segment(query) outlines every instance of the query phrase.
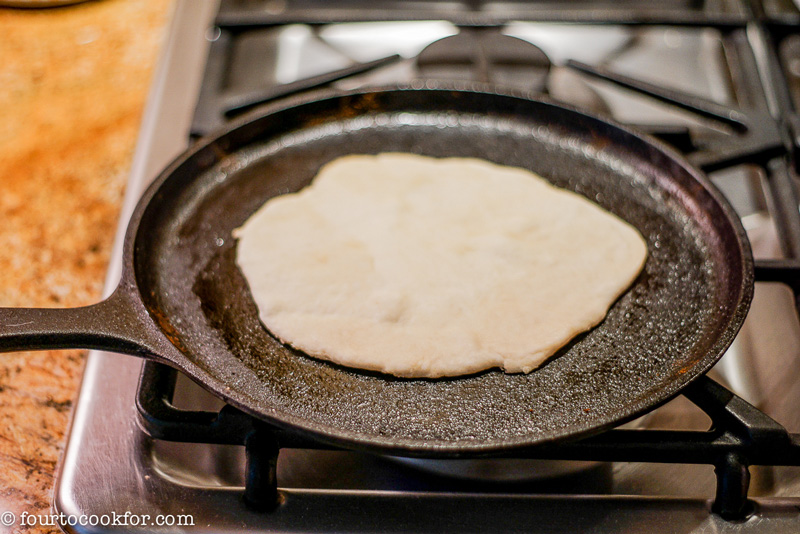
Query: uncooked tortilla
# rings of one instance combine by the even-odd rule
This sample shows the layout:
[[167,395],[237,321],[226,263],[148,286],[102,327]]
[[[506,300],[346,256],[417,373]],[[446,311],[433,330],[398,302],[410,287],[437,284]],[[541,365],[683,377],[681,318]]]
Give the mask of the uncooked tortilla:
[[645,241],[633,227],[579,195],[553,186],[529,171],[470,158],[435,158],[388,152],[376,156],[356,155],[339,158],[324,166],[310,185],[298,193],[273,197],[233,234],[238,238],[237,262],[248,283],[264,326],[280,340],[312,356],[347,366],[405,377],[439,377],[464,375],[499,366],[508,373],[531,372],[576,335],[597,325],[642,269],[647,254]]

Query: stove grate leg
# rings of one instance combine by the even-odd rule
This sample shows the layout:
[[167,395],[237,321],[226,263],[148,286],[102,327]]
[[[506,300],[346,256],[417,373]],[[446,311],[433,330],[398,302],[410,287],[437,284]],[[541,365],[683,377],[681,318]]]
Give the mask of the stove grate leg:
[[279,496],[277,488],[277,463],[279,451],[279,444],[272,432],[262,429],[257,429],[248,435],[245,442],[246,458],[246,464],[244,501],[250,508],[260,511],[268,511],[274,509],[279,503]]
[[750,480],[749,466],[741,457],[735,454],[729,454],[714,468],[717,479],[717,484],[715,500],[712,506],[712,511],[727,520],[743,520],[752,512],[752,504],[747,498]]

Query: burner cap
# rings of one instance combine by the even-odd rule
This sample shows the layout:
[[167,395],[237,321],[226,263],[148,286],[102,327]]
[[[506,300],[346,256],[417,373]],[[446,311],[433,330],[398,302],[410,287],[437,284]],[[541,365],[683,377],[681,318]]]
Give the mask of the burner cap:
[[525,40],[501,34],[496,28],[482,29],[462,28],[459,34],[441,39],[430,44],[417,57],[417,67],[422,77],[446,80],[477,81],[515,87],[520,87],[530,90],[544,92],[551,63],[550,59],[539,47]]

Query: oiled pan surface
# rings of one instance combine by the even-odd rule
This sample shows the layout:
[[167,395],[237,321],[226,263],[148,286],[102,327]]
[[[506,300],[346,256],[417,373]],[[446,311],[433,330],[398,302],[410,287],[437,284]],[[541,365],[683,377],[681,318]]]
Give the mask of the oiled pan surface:
[[[216,379],[206,385],[236,405],[263,418],[336,443],[385,452],[444,455],[494,451],[586,435],[628,419],[672,397],[693,378],[706,371],[728,346],[745,315],[752,291],[752,264],[740,224],[698,173],[650,141],[593,118],[545,103],[492,94],[435,90],[396,90],[323,98],[256,117],[207,143],[165,176],[138,223],[134,262],[137,281],[147,307],[181,351]],[[344,368],[308,357],[277,342],[260,324],[255,306],[234,260],[236,243],[230,234],[270,197],[298,190],[307,185],[323,164],[345,154],[372,154],[387,151],[402,151],[434,156],[468,156],[529,169],[559,185],[582,194],[636,226],[647,240],[649,256],[643,272],[599,326],[578,338],[543,367],[529,374],[508,375],[497,369],[464,378],[437,380],[406,380]]]

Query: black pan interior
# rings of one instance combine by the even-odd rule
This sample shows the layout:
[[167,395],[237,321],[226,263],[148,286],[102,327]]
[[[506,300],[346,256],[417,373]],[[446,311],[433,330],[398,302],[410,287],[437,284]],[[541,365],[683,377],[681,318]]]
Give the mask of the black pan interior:
[[[135,276],[146,306],[194,365],[216,378],[205,385],[240,407],[267,420],[339,444],[384,452],[453,456],[467,452],[489,452],[582,436],[628,419],[672,397],[693,378],[709,368],[732,340],[749,303],[752,280],[749,252],[741,228],[700,175],[650,141],[599,120],[546,103],[481,92],[437,90],[392,90],[326,97],[265,112],[208,141],[164,177],[137,224],[134,254]],[[270,197],[302,189],[325,162],[350,153],[373,153],[399,151],[436,156],[470,156],[533,170],[560,186],[582,194],[636,226],[648,241],[649,256],[644,271],[598,327],[580,337],[533,373],[508,375],[498,369],[458,379],[408,380],[344,368],[306,356],[279,343],[262,327],[246,284],[234,262],[236,243],[230,234]]]

